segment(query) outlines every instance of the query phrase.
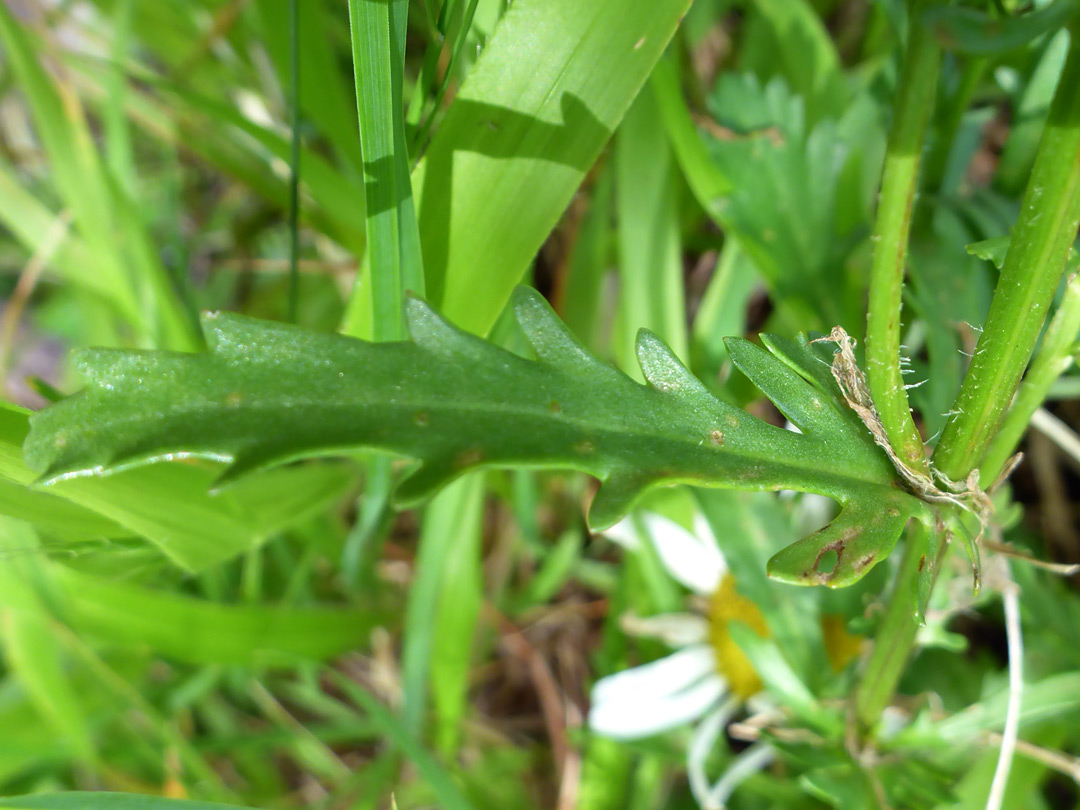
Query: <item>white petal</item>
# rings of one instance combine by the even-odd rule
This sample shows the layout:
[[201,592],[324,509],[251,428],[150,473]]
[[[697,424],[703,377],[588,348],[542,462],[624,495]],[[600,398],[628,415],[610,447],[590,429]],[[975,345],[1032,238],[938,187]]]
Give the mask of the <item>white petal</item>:
[[723,810],[728,800],[737,787],[748,778],[766,767],[775,759],[776,750],[766,743],[758,742],[749,747],[734,759],[726,772],[711,790],[703,805],[703,810]]
[[602,532],[601,534],[626,549],[636,551],[641,548],[641,542],[638,536],[637,530],[634,525],[633,518],[630,515]]
[[673,578],[697,593],[707,595],[715,592],[726,569],[724,558],[712,537],[700,538],[669,519],[654,513],[644,513],[643,519],[663,564]]
[[798,523],[800,533],[804,535],[812,534],[825,526],[832,521],[837,511],[837,505],[831,498],[811,493],[807,493],[802,495],[796,508],[796,519]]
[[664,658],[605,677],[598,681],[592,689],[592,701],[595,706],[605,703],[624,703],[631,710],[643,702],[668,697],[689,687],[706,676],[717,672],[713,650],[707,645],[695,645],[678,651]]
[[687,754],[687,772],[692,794],[699,804],[705,804],[710,790],[708,778],[704,768],[709,755],[740,704],[740,700],[735,696],[723,702],[717,709],[713,711],[698,725],[690,739]]
[[718,581],[728,572],[728,565],[715,535],[709,522],[701,512],[697,511],[694,515],[693,522],[693,531],[696,537],[703,543],[717,556],[714,564],[719,566]]
[[683,647],[708,641],[709,627],[707,620],[697,614],[685,613],[672,613],[646,617],[639,617],[632,614],[626,614],[619,623],[626,634],[641,637],[655,638],[673,647]]
[[725,686],[719,677],[707,676],[689,688],[672,695],[656,699],[639,701],[636,706],[624,702],[605,702],[594,706],[589,715],[589,725],[596,732],[604,736],[624,740],[650,736],[696,720],[716,704],[725,693]]

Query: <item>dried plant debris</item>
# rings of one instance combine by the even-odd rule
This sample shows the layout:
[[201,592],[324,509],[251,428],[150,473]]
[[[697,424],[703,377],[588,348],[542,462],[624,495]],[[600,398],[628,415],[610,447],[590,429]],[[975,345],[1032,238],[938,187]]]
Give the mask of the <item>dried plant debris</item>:
[[979,469],[973,470],[962,483],[951,480],[928,462],[930,476],[911,467],[895,451],[889,441],[884,426],[876,409],[863,371],[858,366],[854,352],[855,341],[841,326],[835,326],[827,337],[819,338],[813,342],[832,342],[838,346],[831,365],[831,371],[848,405],[859,417],[871,434],[876,444],[884,450],[900,477],[914,494],[927,502],[953,505],[973,515],[979,523],[979,530],[969,546],[975,568],[976,589],[979,581],[978,563],[973,548],[985,534],[993,515],[994,505],[988,493],[1004,481],[1020,461],[1020,454],[1013,456],[988,492],[979,487]]

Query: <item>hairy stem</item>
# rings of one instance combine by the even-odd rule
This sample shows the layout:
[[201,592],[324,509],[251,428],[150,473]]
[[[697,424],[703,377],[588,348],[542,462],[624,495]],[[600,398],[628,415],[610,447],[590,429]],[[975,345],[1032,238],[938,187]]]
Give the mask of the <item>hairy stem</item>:
[[[952,479],[964,479],[983,456],[1018,385],[1033,348],[1067,258],[1080,218],[1080,39],[1074,34],[1071,47],[1054,99],[1016,227],[991,306],[984,332],[964,382],[955,410],[933,457],[939,469]],[[854,698],[855,715],[861,735],[873,729],[892,696],[914,644],[917,629],[916,616],[918,568],[929,542],[928,530],[916,525],[910,532],[894,589]],[[938,562],[948,545],[941,542]]]
[[[923,143],[933,106],[941,57],[940,48],[917,18],[925,4],[915,0],[909,6],[911,26],[893,112],[873,238],[875,244],[871,271],[866,348],[868,386],[889,442],[897,456],[910,467],[928,477],[930,473],[921,437],[912,419],[900,364],[900,321],[903,281]],[[871,729],[890,700],[916,636],[916,583],[920,564],[928,546],[928,532],[921,524],[909,530],[899,574],[871,653],[854,696],[854,710],[859,736]]]
[[866,343],[867,381],[887,437],[897,455],[912,469],[930,476],[922,439],[912,419],[900,364],[901,295],[923,143],[935,96],[941,53],[931,33],[916,20],[925,3],[916,0],[911,5],[910,33],[893,111],[893,120],[888,142],[873,238],[874,248],[871,272]]
[[980,341],[966,375],[953,414],[944,431],[934,456],[935,465],[946,475],[959,481],[977,467],[994,437],[1029,360],[1062,273],[1080,220],[1080,39],[1074,29],[1069,54],[1057,88],[1021,208]]

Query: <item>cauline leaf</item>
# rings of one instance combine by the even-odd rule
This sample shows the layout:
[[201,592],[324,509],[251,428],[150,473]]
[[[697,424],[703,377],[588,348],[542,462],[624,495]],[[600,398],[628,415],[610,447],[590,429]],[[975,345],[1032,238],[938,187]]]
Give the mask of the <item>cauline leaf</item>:
[[640,332],[636,351],[647,384],[640,384],[584,350],[537,292],[523,288],[515,292],[514,312],[538,359],[527,360],[450,325],[418,299],[406,304],[410,341],[377,344],[226,313],[208,313],[202,320],[209,350],[203,354],[95,349],[79,352],[75,362],[88,383],[85,390],[35,414],[25,448],[26,462],[48,482],[75,475],[98,474],[170,458],[208,457],[230,461],[225,478],[299,458],[374,448],[418,461],[395,494],[400,506],[415,505],[468,469],[483,466],[573,469],[591,474],[602,482],[588,514],[595,530],[613,525],[652,486],[677,484],[755,490],[795,490],[833,497],[843,508],[832,524],[782,550],[769,563],[769,575],[788,583],[850,585],[889,554],[910,517],[930,521],[928,506],[902,489],[887,458],[843,402],[824,362],[807,345],[765,335],[767,351],[739,338],[727,341],[732,359],[802,433],[780,429],[715,398],[650,331]]

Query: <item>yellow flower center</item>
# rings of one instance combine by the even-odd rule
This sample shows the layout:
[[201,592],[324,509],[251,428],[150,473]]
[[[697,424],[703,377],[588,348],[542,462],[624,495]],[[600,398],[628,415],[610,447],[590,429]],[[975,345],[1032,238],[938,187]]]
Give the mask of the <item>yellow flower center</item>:
[[826,614],[821,617],[822,635],[826,653],[833,671],[838,673],[845,669],[860,653],[864,639],[862,636],[852,634],[847,629],[847,623],[845,617],[841,615]]
[[710,642],[715,652],[719,672],[727,681],[731,692],[743,700],[757,693],[761,688],[762,684],[749,659],[730,635],[728,628],[730,621],[739,621],[753,629],[759,636],[768,637],[769,631],[764,617],[754,602],[738,593],[734,577],[729,572],[723,578],[710,600],[708,615],[710,627]]

